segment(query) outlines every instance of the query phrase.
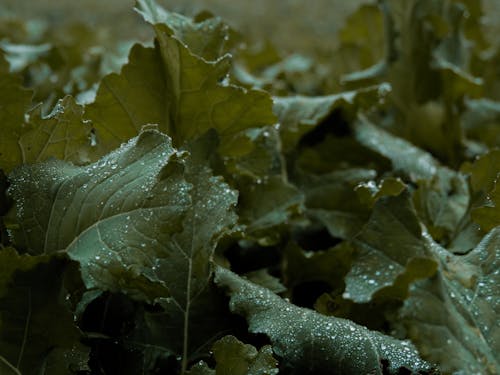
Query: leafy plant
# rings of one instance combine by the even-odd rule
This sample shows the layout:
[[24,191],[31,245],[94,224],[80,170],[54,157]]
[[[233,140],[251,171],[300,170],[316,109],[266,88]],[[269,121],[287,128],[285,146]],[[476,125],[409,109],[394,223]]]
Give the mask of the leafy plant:
[[215,16],[204,12],[192,18],[165,10],[152,0],[137,0],[136,10],[154,30],[154,43],[131,45],[126,62],[120,51],[106,53],[113,41],[76,26],[64,36],[47,30],[34,34],[24,21],[9,21],[18,28],[0,28],[0,216],[0,373],[5,374],[250,374],[497,374],[500,370],[500,270],[500,156],[499,97],[492,81],[499,47],[485,37],[479,5],[468,0],[380,1],[378,6],[364,5],[345,22],[335,57],[286,55],[269,44],[255,45]]

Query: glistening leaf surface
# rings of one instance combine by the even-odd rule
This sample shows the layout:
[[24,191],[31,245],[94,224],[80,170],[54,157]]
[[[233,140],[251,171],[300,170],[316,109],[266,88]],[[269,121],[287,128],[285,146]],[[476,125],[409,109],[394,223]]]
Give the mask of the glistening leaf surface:
[[325,374],[382,374],[384,363],[387,367],[384,373],[396,374],[401,367],[415,372],[430,370],[430,365],[419,358],[418,354],[412,345],[367,329],[348,320],[323,316],[311,310],[295,306],[285,301],[267,289],[256,285],[219,266],[216,270],[216,283],[227,291],[231,298],[230,307],[232,311],[244,316],[247,320],[250,332],[266,334],[272,342],[275,353],[283,358],[294,374],[306,373]]
[[466,373],[497,374],[500,370],[498,355],[500,348],[500,324],[498,318],[500,311],[500,229],[496,228],[487,234],[474,250],[465,256],[458,256],[450,254],[436,244],[431,245],[435,253],[441,259],[437,275],[431,279],[418,282],[413,286],[401,312],[401,316],[411,338],[426,359],[439,362],[443,372],[463,371]]
[[[146,130],[127,144],[91,165],[84,167],[77,167],[55,160],[18,169],[12,175],[11,193],[17,201],[16,211],[19,230],[13,232],[15,241],[33,253],[67,252],[72,259],[80,263],[83,279],[87,287],[126,293],[135,298],[149,301],[158,300],[168,311],[168,323],[179,322],[181,329],[169,345],[171,350],[187,355],[191,315],[201,316],[206,306],[197,302],[197,312],[192,311],[196,299],[206,302],[202,295],[211,293],[208,286],[211,271],[209,262],[219,237],[230,231],[237,219],[232,211],[238,196],[218,177],[213,176],[206,164],[204,149],[197,144],[191,145],[190,152],[177,153],[172,147],[168,137],[154,130]],[[207,339],[202,334],[197,339]]]
[[404,297],[409,283],[415,279],[431,276],[435,272],[437,264],[432,257],[423,237],[421,228],[408,193],[404,192],[397,196],[382,197],[376,202],[370,219],[353,241],[358,250],[351,269],[346,277],[346,286],[345,297],[358,302],[366,302],[370,301],[374,293],[399,282],[398,288],[403,288],[399,291],[393,290],[399,298]]

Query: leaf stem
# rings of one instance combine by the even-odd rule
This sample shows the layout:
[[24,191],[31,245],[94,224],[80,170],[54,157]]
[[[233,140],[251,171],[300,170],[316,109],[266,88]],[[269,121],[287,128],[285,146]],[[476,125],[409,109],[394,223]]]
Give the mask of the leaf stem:
[[6,359],[2,356],[0,354],[0,362],[4,364],[8,368],[16,375],[21,375],[21,372]]
[[31,302],[31,289],[28,289],[28,311],[26,319],[21,347],[16,365],[16,368],[19,368],[23,357],[28,335],[29,325],[31,318],[32,311]]
[[181,374],[185,374],[187,369],[188,361],[188,343],[189,321],[190,304],[191,288],[192,259],[188,259],[188,274],[186,290],[186,303],[184,316],[183,337],[183,350],[181,368]]

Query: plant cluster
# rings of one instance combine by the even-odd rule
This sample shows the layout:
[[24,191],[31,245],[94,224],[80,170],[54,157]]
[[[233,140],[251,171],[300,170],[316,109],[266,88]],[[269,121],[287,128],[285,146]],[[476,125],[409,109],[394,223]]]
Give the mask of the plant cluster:
[[279,374],[497,374],[500,370],[500,275],[499,271],[500,231],[500,48],[483,27],[480,2],[473,0],[387,0],[361,7],[344,24],[334,56],[285,56],[268,44],[255,44],[206,11],[192,18],[166,11],[152,0],[137,0],[135,8],[156,34],[151,44],[118,42],[98,30],[76,24],[52,30],[39,23],[11,20],[0,23],[0,330],[0,373],[5,375],[130,374],[250,375]]

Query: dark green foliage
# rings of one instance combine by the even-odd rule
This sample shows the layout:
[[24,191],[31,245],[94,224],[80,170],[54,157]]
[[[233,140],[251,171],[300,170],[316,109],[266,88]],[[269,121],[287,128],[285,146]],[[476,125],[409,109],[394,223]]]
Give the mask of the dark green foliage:
[[472,1],[388,0],[362,7],[348,19],[340,34],[335,64],[327,65],[323,56],[282,56],[269,44],[254,46],[220,19],[205,12],[192,18],[166,11],[151,0],[137,0],[136,9],[156,35],[150,45],[128,43],[128,55],[107,47],[113,42],[82,26],[35,34],[28,28],[0,27],[0,373],[10,375],[206,374],[239,375],[306,374],[498,374],[499,358],[500,146],[498,88],[489,79],[498,69],[498,46],[490,43],[480,23],[481,7]]

